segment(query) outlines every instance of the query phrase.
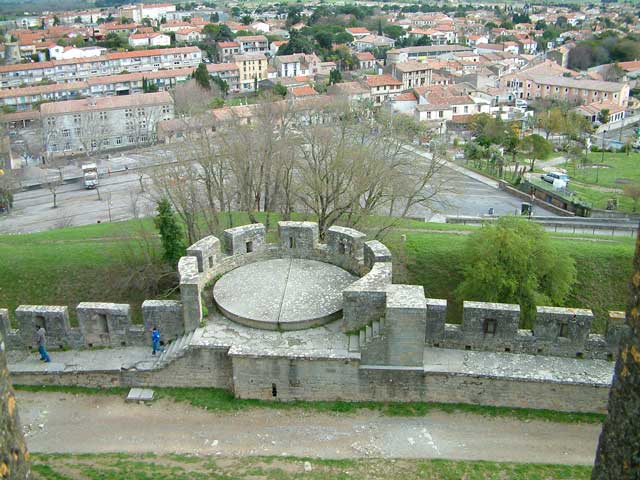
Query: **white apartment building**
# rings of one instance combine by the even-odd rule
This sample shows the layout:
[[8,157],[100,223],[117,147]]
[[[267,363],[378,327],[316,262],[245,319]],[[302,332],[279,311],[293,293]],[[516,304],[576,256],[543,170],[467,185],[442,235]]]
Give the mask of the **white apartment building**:
[[153,46],[157,47],[162,46],[170,46],[171,42],[171,36],[158,32],[154,32],[152,33],[138,33],[129,35],[128,40],[129,45],[135,47],[142,47]]
[[147,18],[158,21],[159,20],[171,13],[176,12],[176,6],[171,3],[163,3],[159,4],[140,4],[129,6],[120,7],[120,16],[133,19],[134,23],[141,23],[143,19]]
[[59,83],[80,81],[95,77],[119,74],[125,70],[129,72],[151,72],[166,69],[195,68],[202,62],[202,52],[196,47],[187,47],[110,53],[103,56],[91,58],[31,63],[0,66],[0,88],[12,88],[37,84],[45,80],[54,81]]
[[153,143],[156,138],[156,125],[159,121],[173,119],[174,113],[172,96],[166,92],[84,99],[41,104],[40,109],[44,145],[47,153],[53,156],[68,153],[94,152]]
[[317,73],[320,60],[315,54],[294,54],[292,55],[285,55],[275,56],[273,60],[273,64],[277,71],[277,76],[285,78],[290,77],[314,75]]

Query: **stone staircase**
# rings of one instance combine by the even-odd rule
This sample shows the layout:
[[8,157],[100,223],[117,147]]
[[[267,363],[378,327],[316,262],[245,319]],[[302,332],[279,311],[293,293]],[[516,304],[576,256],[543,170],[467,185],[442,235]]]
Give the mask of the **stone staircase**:
[[162,368],[186,354],[190,343],[195,333],[195,330],[185,334],[171,342],[160,355],[155,362],[153,366],[154,369]]
[[349,344],[348,348],[349,352],[359,352],[366,349],[367,345],[382,336],[384,325],[384,317],[379,320],[375,320],[369,324],[362,327],[357,333],[349,334]]

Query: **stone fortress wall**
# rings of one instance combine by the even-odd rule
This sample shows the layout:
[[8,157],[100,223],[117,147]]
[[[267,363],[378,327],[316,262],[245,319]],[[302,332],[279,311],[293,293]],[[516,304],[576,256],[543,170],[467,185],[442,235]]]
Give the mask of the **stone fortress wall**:
[[[259,223],[224,230],[224,243],[211,235],[190,246],[179,262],[180,300],[146,300],[142,306],[144,326],[132,325],[129,305],[83,302],[77,306],[78,328],[70,327],[67,306],[19,306],[14,313],[19,327],[12,331],[6,310],[0,310],[0,330],[11,349],[34,347],[33,340],[36,325],[46,326],[50,348],[113,347],[148,344],[151,327],[158,326],[165,340],[184,343],[181,355],[172,362],[141,369],[81,376],[63,374],[56,376],[18,375],[17,383],[47,383],[200,386],[220,387],[232,390],[237,397],[322,400],[446,401],[583,411],[602,411],[606,405],[608,385],[585,382],[549,382],[425,370],[425,348],[528,354],[546,357],[613,359],[625,329],[624,314],[611,311],[605,335],[590,333],[593,316],[591,310],[538,306],[533,330],[521,330],[519,305],[464,301],[462,324],[446,324],[447,300],[427,298],[421,286],[392,284],[392,253],[378,240],[367,241],[364,233],[335,225],[327,231],[326,244],[320,244],[316,222],[278,222],[279,243],[267,244],[265,227]],[[203,320],[203,296],[221,275],[245,264],[279,258],[303,258],[335,264],[360,278],[343,291],[343,310],[340,328],[349,345],[343,354],[291,356],[281,351],[271,354],[238,352],[223,345],[197,345],[189,343]]]

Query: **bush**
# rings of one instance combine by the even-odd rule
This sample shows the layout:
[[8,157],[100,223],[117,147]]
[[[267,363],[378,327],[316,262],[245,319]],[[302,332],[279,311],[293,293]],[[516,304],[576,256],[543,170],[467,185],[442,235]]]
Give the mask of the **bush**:
[[576,278],[575,263],[572,258],[558,252],[541,226],[520,217],[502,217],[496,222],[485,226],[468,237],[465,254],[464,279],[455,293],[463,300],[472,300],[488,302],[516,303],[520,305],[521,311],[522,327],[530,327],[533,323],[537,305],[558,305],[565,301]]

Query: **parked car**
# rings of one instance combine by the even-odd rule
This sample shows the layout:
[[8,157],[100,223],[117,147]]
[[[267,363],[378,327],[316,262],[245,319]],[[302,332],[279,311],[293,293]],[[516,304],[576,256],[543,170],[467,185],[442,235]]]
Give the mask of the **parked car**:
[[563,173],[557,172],[550,172],[541,176],[542,180],[543,180],[549,183],[553,184],[555,180],[561,180],[568,184],[569,180],[569,176]]

